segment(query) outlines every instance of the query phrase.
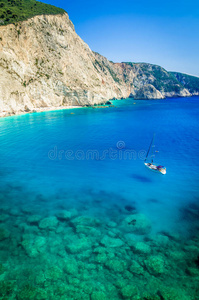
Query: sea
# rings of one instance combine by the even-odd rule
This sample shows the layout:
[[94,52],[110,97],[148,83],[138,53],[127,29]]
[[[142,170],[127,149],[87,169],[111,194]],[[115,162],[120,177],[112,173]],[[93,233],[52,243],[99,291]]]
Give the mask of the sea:
[[[0,119],[0,284],[0,299],[109,299],[195,299],[199,299],[199,143],[199,97],[157,100],[114,100],[112,107],[98,107],[70,109],[20,115]],[[154,135],[154,153],[149,152],[147,160],[166,167],[166,176],[145,168],[144,161]],[[130,228],[136,221],[139,226]]]

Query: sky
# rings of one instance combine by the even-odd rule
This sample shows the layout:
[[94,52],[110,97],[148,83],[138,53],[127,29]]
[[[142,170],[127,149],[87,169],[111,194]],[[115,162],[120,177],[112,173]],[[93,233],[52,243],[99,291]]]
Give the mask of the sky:
[[146,62],[159,65],[170,71],[177,71],[193,75],[199,76],[199,0],[138,0],[108,0],[92,1],[70,0],[66,1],[62,0],[40,0],[43,2],[57,6],[65,9],[74,25],[77,33],[89,46],[93,50],[103,55],[113,62]]

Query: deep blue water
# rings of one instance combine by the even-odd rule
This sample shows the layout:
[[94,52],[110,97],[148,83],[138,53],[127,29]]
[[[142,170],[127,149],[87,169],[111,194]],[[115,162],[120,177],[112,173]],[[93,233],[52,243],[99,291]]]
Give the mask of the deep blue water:
[[[148,101],[136,101],[129,99],[114,102],[115,107],[97,109],[87,108],[30,114],[0,119],[0,185],[2,201],[14,209],[27,208],[33,212],[46,215],[53,215],[55,211],[61,208],[76,208],[103,219],[114,219],[116,222],[126,205],[134,206],[149,217],[152,222],[154,231],[171,230],[190,232],[194,231],[194,225],[185,217],[186,208],[190,205],[197,204],[199,200],[199,169],[198,155],[199,149],[199,96],[190,98],[184,98]],[[155,142],[157,153],[154,161],[167,167],[167,172],[165,176],[151,172],[144,167],[143,159],[149,145],[154,132],[156,133]],[[88,150],[95,150],[93,159],[89,156]],[[133,150],[132,160],[127,154],[127,150]]]

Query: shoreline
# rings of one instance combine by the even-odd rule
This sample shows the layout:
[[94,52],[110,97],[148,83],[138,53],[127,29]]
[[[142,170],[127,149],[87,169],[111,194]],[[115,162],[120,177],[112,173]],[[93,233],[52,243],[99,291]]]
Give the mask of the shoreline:
[[[31,111],[19,111],[15,113],[4,112],[0,112],[0,119],[3,118],[15,116],[37,113],[50,111],[63,110],[71,109],[84,108],[102,108],[111,107],[115,105],[103,103],[105,104],[103,105],[99,105],[101,104],[95,105],[88,105],[70,106],[62,106],[56,107],[58,106],[43,107],[39,108],[35,108]],[[174,98],[183,98],[181,99],[187,98],[198,97],[199,95],[192,95],[194,96],[180,97],[167,97],[163,99],[143,99],[126,98],[126,99],[130,99],[136,101],[150,101],[159,100],[157,101],[164,100]],[[112,101],[116,100],[120,101],[125,100],[125,99],[112,99],[107,101]]]
[[62,106],[56,107],[52,106],[43,108],[34,108],[34,110],[30,111],[19,111],[15,113],[1,112],[0,113],[0,118],[10,117],[14,116],[18,116],[22,115],[38,113],[43,112],[53,111],[62,110],[72,109],[83,108],[106,108],[112,106],[110,105],[105,105],[107,104],[101,105],[100,104],[95,106],[94,105],[86,106],[88,105],[76,106]]
[[25,112],[26,111],[21,112],[21,111],[15,113],[1,112],[0,113],[0,118],[16,116],[24,115],[28,114],[32,114],[42,112],[52,111],[61,110],[69,109],[84,108],[84,106],[61,106],[57,107],[51,106],[50,107],[38,108],[34,108],[34,110]]

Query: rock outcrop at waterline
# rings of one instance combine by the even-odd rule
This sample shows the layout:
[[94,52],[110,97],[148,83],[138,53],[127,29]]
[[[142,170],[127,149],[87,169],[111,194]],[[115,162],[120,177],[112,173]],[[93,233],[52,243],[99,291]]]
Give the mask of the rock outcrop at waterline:
[[174,75],[167,72],[161,67],[148,64],[141,64],[125,63],[117,64],[109,61],[98,53],[92,52],[88,46],[76,33],[73,25],[69,18],[67,13],[58,15],[43,15],[37,16],[17,24],[11,24],[4,26],[0,26],[0,115],[18,114],[25,112],[33,111],[38,108],[55,107],[91,105],[105,103],[108,99],[133,97],[142,99],[163,98],[169,96],[191,96],[191,93],[178,81]]

